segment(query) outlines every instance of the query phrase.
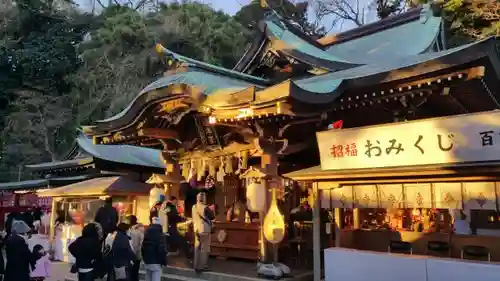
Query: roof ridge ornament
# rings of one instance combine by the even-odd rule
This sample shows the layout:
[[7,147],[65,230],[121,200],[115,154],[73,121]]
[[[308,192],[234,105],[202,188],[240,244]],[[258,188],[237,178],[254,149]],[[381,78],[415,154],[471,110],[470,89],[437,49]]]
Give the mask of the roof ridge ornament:
[[426,3],[422,5],[422,9],[420,13],[420,23],[425,24],[431,15],[432,16],[433,16],[432,12],[431,5]]
[[420,23],[425,24],[428,20],[429,18],[434,17],[441,17],[442,3],[442,1],[431,1],[428,3],[422,4],[422,8],[420,14]]

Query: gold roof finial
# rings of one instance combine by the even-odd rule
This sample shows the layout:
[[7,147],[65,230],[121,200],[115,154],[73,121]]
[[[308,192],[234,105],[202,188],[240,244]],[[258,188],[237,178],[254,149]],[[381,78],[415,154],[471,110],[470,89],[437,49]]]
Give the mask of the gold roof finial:
[[158,43],[156,43],[155,46],[155,51],[159,54],[160,54],[164,53],[164,48],[162,44]]

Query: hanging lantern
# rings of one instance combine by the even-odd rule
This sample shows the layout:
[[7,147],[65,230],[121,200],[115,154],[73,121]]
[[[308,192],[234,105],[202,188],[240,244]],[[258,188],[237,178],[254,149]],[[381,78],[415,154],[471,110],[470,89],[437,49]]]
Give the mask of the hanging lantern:
[[247,186],[246,191],[247,205],[248,209],[253,212],[261,212],[265,210],[266,196],[266,191],[267,193],[266,187],[264,183],[260,183],[254,182],[248,185]]
[[151,189],[149,197],[149,206],[151,207],[155,205],[156,203],[161,202],[162,202],[162,197],[164,200],[165,196],[165,192],[164,189],[160,188],[157,186],[156,186]]
[[285,234],[285,222],[283,216],[280,212],[277,203],[275,189],[273,189],[273,193],[271,205],[264,219],[264,236],[268,242],[272,244],[276,244],[280,243],[283,239]]

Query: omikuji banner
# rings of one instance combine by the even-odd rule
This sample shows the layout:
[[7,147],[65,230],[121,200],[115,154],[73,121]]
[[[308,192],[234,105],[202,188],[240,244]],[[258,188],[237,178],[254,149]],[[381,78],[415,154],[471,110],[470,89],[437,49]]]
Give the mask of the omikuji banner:
[[317,133],[317,138],[321,161],[321,169],[326,170],[339,170],[404,166],[457,163],[500,160],[500,110],[482,113],[398,123],[355,129],[330,130]]

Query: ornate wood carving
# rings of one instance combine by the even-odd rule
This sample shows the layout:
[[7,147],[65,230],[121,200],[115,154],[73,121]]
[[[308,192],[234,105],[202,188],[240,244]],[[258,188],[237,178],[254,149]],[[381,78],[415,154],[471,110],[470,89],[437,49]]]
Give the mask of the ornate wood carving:
[[208,147],[219,147],[221,146],[219,138],[217,133],[215,129],[215,127],[209,126],[205,126],[203,120],[200,118],[204,118],[201,116],[194,116],[195,124],[196,126],[203,146]]
[[174,130],[155,128],[143,128],[138,131],[138,135],[140,136],[144,136],[159,139],[170,139],[175,140],[180,143],[181,142],[179,139],[179,134]]

